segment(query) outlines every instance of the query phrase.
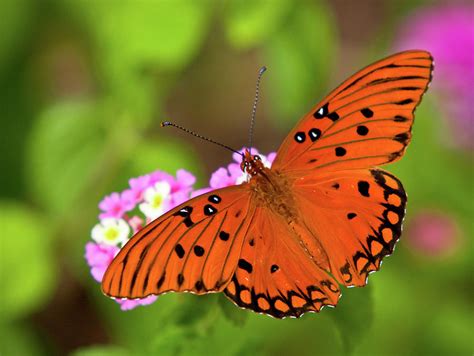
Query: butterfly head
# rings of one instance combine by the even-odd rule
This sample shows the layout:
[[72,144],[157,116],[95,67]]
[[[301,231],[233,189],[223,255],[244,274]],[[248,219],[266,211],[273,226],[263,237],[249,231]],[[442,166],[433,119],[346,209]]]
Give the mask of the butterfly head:
[[246,149],[243,156],[241,166],[242,171],[249,174],[249,175],[254,176],[264,169],[264,166],[260,156],[258,155],[251,155],[250,150]]

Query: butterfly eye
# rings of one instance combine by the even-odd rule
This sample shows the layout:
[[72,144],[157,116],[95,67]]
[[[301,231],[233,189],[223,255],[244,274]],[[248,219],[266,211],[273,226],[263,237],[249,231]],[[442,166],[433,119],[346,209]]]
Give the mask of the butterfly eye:
[[254,156],[254,161],[261,161],[261,157],[257,155]]

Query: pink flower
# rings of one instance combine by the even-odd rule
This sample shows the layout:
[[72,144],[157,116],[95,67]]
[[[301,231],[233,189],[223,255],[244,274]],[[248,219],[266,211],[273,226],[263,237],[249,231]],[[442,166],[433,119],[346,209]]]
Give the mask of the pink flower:
[[455,135],[454,144],[472,148],[474,140],[474,111],[472,103],[474,102],[474,91],[471,86],[474,81],[474,6],[465,4],[454,5],[447,5],[422,8],[414,13],[408,20],[404,22],[399,34],[395,47],[400,50],[411,49],[425,49],[431,52],[435,61],[435,69],[433,87],[440,95],[442,102],[440,109],[444,111],[446,121],[451,133]]
[[128,223],[132,229],[134,235],[135,234],[143,227],[144,220],[138,216],[134,215],[136,216],[132,216],[129,220],[128,218]]
[[119,248],[115,246],[106,245],[102,244],[97,244],[89,241],[86,245],[86,250],[85,257],[88,263],[91,268],[91,273],[96,281],[101,282],[104,274],[106,270],[119,250]]
[[117,300],[121,307],[121,310],[125,310],[124,311],[133,309],[137,306],[142,305],[147,305],[151,304],[156,301],[158,297],[153,295],[147,297],[142,299],[128,300]]
[[455,220],[451,217],[443,213],[435,211],[430,211],[426,210],[417,214],[410,223],[407,228],[408,243],[414,250],[433,257],[441,257],[449,255],[455,250],[458,245],[459,233],[459,228]]
[[143,194],[146,189],[152,186],[151,179],[151,175],[143,175],[145,176],[140,176],[136,178],[131,178],[129,181],[130,189],[123,192],[123,196],[134,202],[134,204],[142,199]]
[[132,210],[135,206],[135,202],[129,198],[131,197],[126,195],[122,193],[113,193],[107,196],[99,203],[99,207],[102,212],[99,216],[100,219],[108,218],[109,217],[118,219],[122,218],[125,212]]
[[183,169],[181,169],[176,172],[176,179],[171,175],[167,173],[160,171],[153,172],[150,176],[151,178],[151,185],[159,181],[165,181],[169,184],[171,188],[171,192],[170,203],[173,207],[178,205],[189,199],[192,188],[196,180],[195,176],[189,172]]

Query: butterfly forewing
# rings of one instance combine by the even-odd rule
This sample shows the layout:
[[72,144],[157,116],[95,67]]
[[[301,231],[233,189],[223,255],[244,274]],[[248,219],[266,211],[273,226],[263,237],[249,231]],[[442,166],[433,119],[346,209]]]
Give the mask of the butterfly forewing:
[[433,64],[430,54],[423,51],[409,51],[394,55],[371,65],[352,76],[314,107],[293,129],[282,144],[273,165],[273,169],[286,171],[327,170],[331,171],[372,167],[392,162],[402,155],[411,138],[410,132],[413,121],[413,113],[430,81]]
[[198,294],[222,290],[229,281],[237,265],[243,241],[251,221],[254,209],[250,203],[250,197],[245,185],[241,185],[216,190],[190,200],[165,214],[148,225],[133,236],[115,258],[105,273],[102,283],[102,288],[105,294],[119,298],[141,298],[153,294],[159,294],[169,291],[190,291]]

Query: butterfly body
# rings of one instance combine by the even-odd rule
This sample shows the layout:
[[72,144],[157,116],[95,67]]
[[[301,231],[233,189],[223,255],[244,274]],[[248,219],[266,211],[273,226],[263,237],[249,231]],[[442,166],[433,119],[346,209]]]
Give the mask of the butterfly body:
[[341,294],[340,286],[365,286],[369,274],[378,270],[384,257],[391,254],[400,236],[406,203],[406,193],[399,179],[377,166],[398,160],[402,156],[410,140],[414,111],[429,83],[433,66],[431,55],[424,51],[406,51],[381,60],[363,69],[345,81],[305,115],[287,137],[278,151],[271,168],[265,167],[260,158],[246,150],[243,154],[241,168],[249,177],[247,181],[239,185],[218,189],[189,200],[155,220],[133,236],[116,257],[106,272],[102,284],[103,292],[110,296],[124,298],[141,298],[153,294],[157,295],[170,291],[202,294],[222,291],[238,306],[279,318],[299,316],[306,312],[318,312],[325,306],[335,306]]

